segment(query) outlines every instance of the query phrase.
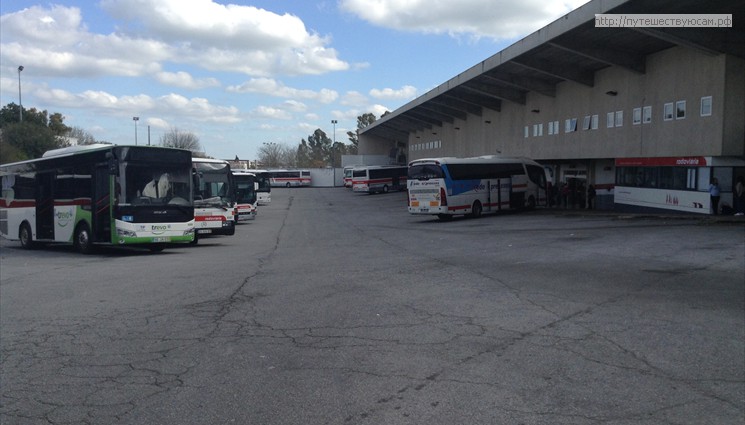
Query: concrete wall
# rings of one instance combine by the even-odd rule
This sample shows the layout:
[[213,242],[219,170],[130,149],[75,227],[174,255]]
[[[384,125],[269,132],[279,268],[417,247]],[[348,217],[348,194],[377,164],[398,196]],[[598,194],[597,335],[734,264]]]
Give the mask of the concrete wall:
[[[520,155],[542,160],[596,159],[626,157],[744,155],[745,111],[745,60],[725,55],[712,56],[689,48],[675,47],[646,57],[646,73],[641,74],[618,67],[610,67],[596,72],[594,88],[569,81],[557,84],[555,98],[529,92],[525,106],[504,100],[501,112],[485,108],[481,116],[469,114],[467,119],[408,135],[408,160],[439,156],[471,156],[489,154]],[[362,136],[360,140],[360,154],[386,154],[393,144],[391,140]],[[686,115],[684,119],[663,120],[664,103],[674,103],[686,100]],[[632,125],[633,109],[651,106],[651,122]],[[701,98],[705,96],[712,96],[712,116],[700,116]],[[607,114],[622,111],[622,126],[607,128]],[[597,129],[583,130],[584,118],[597,116]],[[567,133],[564,126],[567,119],[576,119],[577,130]],[[558,121],[558,134],[549,134],[549,127]],[[536,126],[542,126],[542,136],[533,136]],[[617,92],[615,96],[607,95],[609,91]],[[529,137],[523,134],[527,125]]]

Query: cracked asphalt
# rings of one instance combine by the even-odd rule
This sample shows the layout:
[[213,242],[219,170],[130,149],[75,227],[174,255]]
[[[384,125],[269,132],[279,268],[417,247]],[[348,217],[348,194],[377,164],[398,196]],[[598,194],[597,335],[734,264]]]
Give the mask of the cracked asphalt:
[[203,238],[198,246],[170,249],[161,253],[107,248],[85,257],[62,245],[24,252],[18,242],[0,241],[0,424],[15,424],[740,424],[745,423],[745,226],[741,223],[710,223],[692,218],[630,217],[538,211],[441,222],[407,214],[405,194],[358,195],[341,188],[275,189],[271,206],[261,207],[256,221],[239,225],[235,237]]

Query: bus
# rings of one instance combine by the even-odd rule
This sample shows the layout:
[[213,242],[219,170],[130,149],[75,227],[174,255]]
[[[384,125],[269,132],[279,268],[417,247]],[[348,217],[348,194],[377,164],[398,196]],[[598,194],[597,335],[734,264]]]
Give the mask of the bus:
[[379,193],[386,193],[392,190],[406,190],[408,166],[392,166],[379,165],[377,166],[361,166],[355,167],[352,171],[352,187],[354,192]]
[[41,158],[0,165],[2,196],[0,200],[0,235],[9,240],[19,240],[22,247],[28,249],[47,243],[68,243],[84,254],[91,254],[98,245],[145,247],[158,252],[170,244],[193,242],[195,235],[195,223],[192,191],[191,152],[187,150],[145,146],[119,146],[103,144],[94,144],[57,149],[46,152]]
[[257,192],[257,205],[269,205],[271,202],[271,190],[270,175],[267,170],[251,169],[249,172],[253,173],[256,177],[258,185]]
[[232,172],[229,163],[223,160],[193,157],[192,162],[195,182],[194,187],[194,197],[195,231],[194,243],[197,243],[200,237],[206,235],[233,235],[235,231],[236,200],[235,193],[235,185]]
[[270,181],[270,185],[273,187],[292,187],[311,186],[311,178],[310,171],[306,169],[299,170],[278,170],[268,170]]
[[478,217],[484,212],[493,212],[518,209],[531,209],[538,205],[546,205],[547,201],[546,173],[543,167],[535,161],[525,158],[511,158],[496,156],[483,156],[472,158],[438,158],[413,160],[409,163],[408,174],[408,211],[412,214],[422,214],[437,215],[441,220],[449,219],[456,215],[467,215]]
[[257,211],[257,195],[258,183],[255,175],[247,170],[232,170],[233,178],[235,183],[236,195],[236,216],[237,222],[256,219]]
[[347,188],[352,188],[352,172],[355,167],[356,166],[347,166],[343,168],[343,177],[344,187]]

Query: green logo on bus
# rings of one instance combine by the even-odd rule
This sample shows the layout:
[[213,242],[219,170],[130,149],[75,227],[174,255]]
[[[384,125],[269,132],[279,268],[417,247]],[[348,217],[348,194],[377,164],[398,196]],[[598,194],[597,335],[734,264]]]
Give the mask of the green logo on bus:
[[152,224],[151,229],[154,234],[161,234],[170,229],[170,225],[153,225]]
[[61,227],[66,227],[72,220],[74,216],[74,214],[72,210],[67,210],[69,211],[58,211],[54,214],[57,220],[57,224]]

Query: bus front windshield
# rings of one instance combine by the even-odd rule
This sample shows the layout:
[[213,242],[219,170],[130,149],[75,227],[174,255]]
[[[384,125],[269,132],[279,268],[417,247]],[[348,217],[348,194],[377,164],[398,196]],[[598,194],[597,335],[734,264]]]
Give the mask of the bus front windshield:
[[192,192],[191,171],[189,167],[177,166],[165,164],[122,163],[120,175],[117,179],[116,190],[120,205],[180,205],[187,206],[192,204]]
[[229,167],[220,165],[210,164],[200,164],[197,168],[198,185],[195,187],[194,204],[198,207],[203,207],[207,206],[212,207],[230,208],[235,201],[234,194],[233,181]]

